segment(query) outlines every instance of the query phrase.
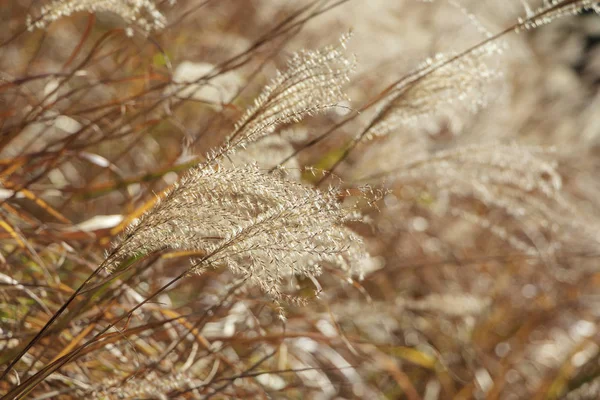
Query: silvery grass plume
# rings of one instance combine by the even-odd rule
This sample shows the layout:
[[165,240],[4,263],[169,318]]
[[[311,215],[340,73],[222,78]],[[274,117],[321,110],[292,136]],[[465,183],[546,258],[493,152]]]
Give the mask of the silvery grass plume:
[[[137,26],[144,34],[163,29],[166,25],[166,18],[157,8],[154,0],[55,0],[49,4],[41,7],[40,10],[41,16],[34,21],[30,14],[27,19],[28,30],[45,28],[51,23],[61,18],[66,17],[78,12],[86,11],[91,13],[104,12],[111,12],[121,17],[125,22],[131,26]],[[130,26],[126,31],[129,36],[133,36],[133,31]],[[174,4],[176,0],[169,0],[169,4]]]
[[120,262],[133,256],[169,249],[195,252],[197,258],[189,272],[210,267],[227,266],[235,273],[245,277],[275,299],[282,298],[281,285],[284,278],[296,275],[312,277],[319,275],[323,264],[335,265],[349,274],[361,273],[361,261],[367,257],[360,238],[344,225],[347,221],[361,218],[357,213],[340,205],[337,190],[320,191],[262,171],[254,163],[242,167],[204,166],[193,169],[165,195],[154,207],[128,228],[122,240],[116,244],[114,254],[108,262],[109,269],[117,269]]
[[[480,145],[472,145],[442,151],[411,160],[403,164],[380,166],[383,171],[361,179],[361,181],[386,177],[391,185],[399,185],[404,188],[417,188],[416,193],[425,191],[434,197],[440,209],[476,224],[496,235],[515,248],[528,254],[539,255],[541,251],[554,251],[558,243],[548,243],[549,239],[539,233],[546,230],[554,235],[568,234],[574,228],[588,232],[571,203],[561,193],[562,179],[554,163],[546,159],[550,150],[539,147],[508,144],[491,143]],[[528,241],[509,232],[506,228],[451,201],[452,198],[475,199],[491,209],[501,210],[520,224],[521,228],[529,237]],[[597,235],[590,231],[593,238]]]
[[[395,85],[382,103],[375,117],[361,137],[385,136],[406,124],[413,124],[427,117],[443,114],[452,117],[459,117],[464,110],[475,112],[485,106],[494,92],[491,83],[500,81],[502,73],[490,65],[490,61],[496,61],[505,48],[500,38],[509,32],[518,32],[524,29],[534,29],[561,17],[580,13],[586,10],[600,11],[600,2],[596,0],[551,0],[534,10],[528,6],[526,18],[519,18],[515,25],[497,34],[490,34],[474,16],[465,11],[470,20],[487,37],[483,42],[461,53],[453,54],[437,54]],[[453,1],[449,3],[463,10],[463,7]]]
[[591,10],[600,14],[600,2],[597,0],[546,0],[543,5],[534,10],[527,5],[528,12],[525,18],[519,18],[517,31],[524,29],[528,30],[537,28],[541,26],[549,23],[560,17],[576,15],[581,13],[586,10]]
[[329,46],[316,50],[303,50],[295,53],[287,63],[287,68],[283,71],[277,71],[277,75],[263,90],[252,105],[236,124],[234,130],[227,139],[225,147],[216,153],[231,152],[238,147],[243,147],[275,131],[279,126],[302,120],[305,116],[319,113],[338,106],[343,101],[348,99],[342,90],[343,85],[349,81],[349,76],[355,67],[354,57],[348,57],[345,53],[346,43],[351,35],[343,35],[337,46]]
[[490,65],[490,61],[495,60],[502,52],[502,47],[493,41],[485,46],[465,55],[447,54],[438,54],[426,61],[404,80],[399,83],[392,91],[385,102],[380,106],[377,114],[366,133],[367,137],[380,136],[385,136],[397,130],[402,126],[414,126],[425,118],[436,117],[442,115],[453,118],[460,119],[464,113],[474,113],[486,106],[489,100],[496,91],[492,90],[495,84],[501,81],[502,73]]

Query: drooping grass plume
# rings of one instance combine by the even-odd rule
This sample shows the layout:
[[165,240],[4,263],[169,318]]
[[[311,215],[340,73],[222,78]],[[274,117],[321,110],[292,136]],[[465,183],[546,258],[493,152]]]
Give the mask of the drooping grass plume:
[[366,136],[385,136],[397,130],[402,126],[410,125],[414,126],[425,119],[444,115],[448,117],[461,118],[465,112],[474,113],[486,106],[488,100],[495,95],[494,87],[500,80],[502,76],[501,72],[489,64],[502,53],[502,46],[495,41],[488,45],[455,60],[449,61],[456,55],[438,54],[427,60],[405,81],[401,81],[379,108],[378,113],[367,131]]
[[256,165],[230,168],[206,165],[195,169],[174,186],[154,207],[127,229],[124,241],[115,243],[115,252],[108,267],[117,268],[120,260],[161,250],[195,251],[200,267],[228,266],[235,273],[244,276],[275,298],[280,298],[282,279],[291,275],[318,276],[323,263],[335,265],[350,274],[360,273],[362,260],[367,256],[359,237],[343,224],[357,217],[354,212],[341,206],[335,189],[320,191],[259,170]]
[[305,116],[319,113],[336,106],[347,98],[342,89],[344,84],[349,81],[349,76],[355,66],[355,59],[345,54],[345,47],[350,35],[343,35],[337,46],[329,46],[316,50],[303,50],[294,54],[288,62],[285,70],[277,72],[277,76],[268,84],[236,124],[234,130],[227,140],[225,147],[229,150],[239,146],[243,146],[275,131],[278,126],[302,120]]
[[535,256],[541,251],[553,251],[552,244],[538,248],[509,233],[504,227],[470,211],[452,204],[450,198],[474,199],[491,208],[501,210],[522,224],[522,229],[531,236],[541,230],[558,231],[559,227],[567,228],[587,229],[567,199],[561,193],[562,179],[554,163],[547,160],[549,150],[538,147],[510,144],[490,143],[492,144],[473,145],[441,151],[411,159],[394,167],[381,165],[383,172],[377,173],[371,177],[387,177],[389,185],[400,185],[404,187],[419,187],[428,192],[440,203],[448,203],[445,207],[450,214],[466,219],[493,233],[519,250]]

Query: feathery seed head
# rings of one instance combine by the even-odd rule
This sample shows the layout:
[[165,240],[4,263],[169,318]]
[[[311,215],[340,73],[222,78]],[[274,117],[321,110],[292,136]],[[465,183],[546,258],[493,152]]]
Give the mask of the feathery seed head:
[[410,77],[408,81],[401,82],[392,92],[380,108],[374,122],[368,132],[369,136],[384,136],[394,131],[403,125],[410,125],[420,121],[425,117],[429,117],[445,113],[455,117],[460,117],[465,111],[474,113],[486,106],[490,97],[489,88],[502,77],[501,73],[488,64],[489,60],[502,52],[502,47],[496,43],[492,42],[479,50],[460,56],[440,54],[431,59],[426,60]]
[[348,98],[342,91],[343,85],[349,80],[349,76],[355,67],[355,59],[345,55],[345,47],[350,35],[346,34],[341,38],[338,46],[329,46],[316,50],[302,50],[294,54],[288,62],[285,71],[278,71],[276,76],[263,90],[254,103],[236,124],[234,131],[228,138],[226,148],[230,150],[254,141],[275,131],[277,127],[287,123],[298,122],[308,115],[317,114],[335,106]]
[[[540,246],[534,247],[515,236],[499,225],[449,200],[453,199],[474,199],[491,209],[500,210],[507,216],[517,221],[528,234],[532,236],[535,232],[550,231],[553,235],[569,235],[576,231],[593,233],[579,217],[567,199],[561,193],[562,179],[554,164],[546,160],[545,156],[549,151],[540,147],[509,144],[493,143],[489,144],[464,146],[460,148],[446,150],[417,158],[375,176],[386,176],[395,184],[399,184],[403,187],[424,188],[426,192],[434,193],[440,204],[440,210],[469,221],[487,230],[509,243],[512,247],[532,255],[540,254]],[[552,251],[555,243],[550,243],[545,250]],[[558,224],[562,227],[561,231],[556,231]]]
[[[166,25],[166,20],[163,14],[158,11],[154,0],[55,0],[49,4],[40,8],[41,15],[38,20],[33,21],[31,16],[28,16],[28,30],[41,29],[46,28],[49,24],[61,18],[69,16],[77,12],[85,11],[93,13],[100,12],[111,12],[118,15],[130,25],[134,25],[141,29],[144,34],[163,29]],[[134,33],[130,26],[126,31],[129,37]],[[168,3],[173,4],[174,0]]]
[[227,266],[235,273],[248,277],[250,281],[275,298],[281,297],[280,284],[285,277],[292,275],[318,276],[323,264],[336,265],[351,275],[360,272],[361,260],[367,257],[360,238],[343,224],[356,216],[353,212],[342,207],[337,199],[338,192],[334,188],[324,192],[262,172],[256,165],[251,164],[241,167],[204,166],[195,169],[186,176],[151,210],[130,227],[121,242],[115,245],[116,253],[109,267],[117,268],[118,262],[136,254],[146,254],[164,249],[196,251],[203,255],[194,264],[201,268]]

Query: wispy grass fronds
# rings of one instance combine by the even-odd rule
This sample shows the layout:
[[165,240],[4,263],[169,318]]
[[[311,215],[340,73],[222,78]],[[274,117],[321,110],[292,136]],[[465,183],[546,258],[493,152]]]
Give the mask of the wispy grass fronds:
[[592,10],[597,13],[600,13],[600,3],[596,0],[550,0],[544,1],[544,5],[532,12],[530,11],[526,18],[521,18],[518,20],[519,28],[517,29],[534,29],[551,22],[560,17],[576,15],[588,10]]
[[[27,22],[29,30],[46,28],[51,23],[61,18],[66,17],[78,12],[86,11],[91,13],[104,12],[110,12],[120,16],[128,25],[138,27],[145,34],[155,31],[160,30],[166,26],[166,17],[158,10],[154,0],[55,0],[49,4],[41,7],[40,10],[41,16],[34,21],[30,15]],[[131,36],[134,32],[128,27],[127,33]],[[169,0],[170,5],[176,2],[174,0]]]
[[244,276],[275,298],[281,297],[281,283],[284,277],[296,274],[310,277],[320,275],[322,263],[336,265],[347,273],[360,273],[360,261],[367,256],[359,237],[346,227],[345,223],[357,217],[354,211],[340,206],[335,189],[320,191],[261,171],[254,164],[242,167],[228,168],[217,166],[205,166],[195,169],[184,178],[156,205],[127,230],[124,241],[116,244],[114,259],[110,264],[113,268],[117,266],[118,260],[166,249],[195,252],[198,267],[229,267],[233,272]]
[[480,183],[487,187],[491,185],[514,186],[527,193],[539,193],[549,198],[556,197],[562,185],[562,178],[556,169],[556,165],[546,160],[542,156],[550,151],[541,147],[510,144],[490,143],[492,144],[472,145],[438,152],[418,161],[413,161],[409,164],[398,169],[389,175],[394,179],[401,180],[422,178],[421,174],[430,172],[434,175],[444,179],[435,179],[436,185],[455,191],[462,191],[454,181],[463,181],[471,187],[476,183]]
[[[285,139],[282,135],[270,135],[250,144],[244,149],[230,156],[228,160],[222,161],[225,166],[230,164],[235,165],[244,165],[252,163],[256,163],[261,169],[270,169],[277,167],[276,163],[294,151],[292,144]],[[284,172],[288,178],[297,181],[301,181],[301,168],[297,158],[291,157],[287,162],[286,167],[279,167],[280,172]]]
[[433,118],[443,115],[456,118],[461,118],[465,112],[474,113],[486,106],[488,102],[496,93],[494,83],[498,82],[502,76],[501,72],[491,66],[490,62],[499,56],[502,52],[502,47],[494,41],[478,50],[453,60],[454,54],[438,54],[427,60],[405,81],[401,81],[380,107],[378,113],[366,135],[371,136],[385,136],[397,130],[404,125],[415,125],[427,118]]
[[[597,17],[585,15],[509,39],[517,31],[536,27],[560,16],[598,8],[598,1],[490,0],[482,8],[461,0],[413,2],[326,0],[291,2],[180,1],[168,25],[162,13],[170,0],[10,1],[0,12],[0,150],[0,398],[38,398],[248,398],[365,399],[530,398],[598,398],[598,269],[599,243],[598,130],[593,117],[598,98]],[[360,58],[369,59],[349,91],[357,105],[346,116],[332,115],[346,104],[344,90],[354,62],[341,44],[293,55],[286,68],[287,49],[308,48],[351,26],[365,39],[353,45]],[[128,34],[154,35],[146,40],[129,40],[113,21]],[[356,184],[368,184],[385,190],[368,192]],[[285,300],[287,322],[278,324]],[[304,118],[325,111],[325,118]],[[169,34],[153,34],[169,25]],[[315,288],[324,295],[313,302]]]
[[344,35],[337,46],[327,46],[318,50],[303,50],[293,55],[287,64],[287,68],[283,71],[278,71],[276,76],[263,90],[253,104],[236,124],[233,133],[229,136],[226,146],[229,150],[250,143],[275,131],[279,126],[302,120],[305,116],[319,113],[336,106],[347,98],[342,89],[349,77],[355,66],[355,59],[344,54],[349,35]]
[[[539,147],[492,143],[493,144],[473,145],[442,151],[414,159],[396,168],[377,174],[378,177],[387,176],[391,185],[405,187],[418,187],[417,193],[424,190],[436,199],[436,203],[444,205],[440,207],[455,216],[469,221],[489,231],[507,242],[517,249],[534,255],[539,253],[540,249],[511,234],[509,230],[472,210],[472,205],[466,210],[463,205],[453,204],[452,199],[474,199],[491,209],[501,210],[519,223],[530,238],[538,237],[538,244],[545,241],[537,232],[548,231],[558,235],[559,227],[585,229],[580,220],[575,217],[577,213],[561,193],[562,179],[556,168],[555,164],[547,160],[548,150]],[[547,250],[551,250],[550,246],[539,246]]]

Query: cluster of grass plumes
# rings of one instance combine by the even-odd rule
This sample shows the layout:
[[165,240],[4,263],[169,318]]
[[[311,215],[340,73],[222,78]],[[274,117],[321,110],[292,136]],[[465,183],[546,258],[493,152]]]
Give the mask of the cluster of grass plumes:
[[5,398],[409,398],[591,398],[597,393],[600,325],[597,314],[600,191],[593,177],[598,170],[597,83],[600,75],[593,37],[598,1],[486,1],[484,7],[471,7],[459,1],[354,3],[345,1],[257,2],[242,6],[233,1],[124,1],[20,3],[0,9],[0,72],[0,397]]
[[[364,162],[370,164],[375,172],[366,177],[358,178],[359,181],[370,181],[385,177],[389,186],[403,188],[404,193],[394,205],[398,209],[414,207],[415,202],[414,196],[428,196],[431,200],[423,207],[438,213],[458,216],[482,227],[519,251],[532,256],[557,252],[577,231],[594,243],[598,240],[593,223],[587,222],[562,193],[563,180],[551,158],[554,151],[545,148],[511,144],[491,143],[483,145],[470,145],[423,155],[417,155],[405,160],[393,160],[377,151]],[[490,220],[485,213],[475,212],[473,201],[486,208],[513,220],[519,225],[520,234],[511,233],[506,224],[499,225]],[[380,165],[374,160],[387,160]]]

